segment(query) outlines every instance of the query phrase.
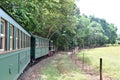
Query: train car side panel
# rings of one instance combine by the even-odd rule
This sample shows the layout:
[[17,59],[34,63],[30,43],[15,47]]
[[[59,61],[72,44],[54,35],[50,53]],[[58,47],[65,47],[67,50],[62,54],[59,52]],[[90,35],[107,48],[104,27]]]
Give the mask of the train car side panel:
[[18,65],[19,69],[19,73],[22,73],[23,71],[30,61],[30,56],[29,52],[30,54],[30,49],[29,48],[27,49],[21,50],[19,54],[18,53],[19,59],[18,58],[19,62],[19,67]]
[[0,55],[0,80],[15,80],[19,74],[18,69],[18,52],[13,52],[15,53],[7,53],[4,55]]

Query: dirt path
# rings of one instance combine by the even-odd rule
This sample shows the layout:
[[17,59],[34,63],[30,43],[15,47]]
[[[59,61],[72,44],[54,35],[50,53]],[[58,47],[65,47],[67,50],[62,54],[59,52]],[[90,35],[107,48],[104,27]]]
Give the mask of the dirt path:
[[20,80],[39,80],[40,76],[40,71],[41,67],[45,67],[43,66],[48,63],[51,59],[53,57],[47,57],[49,58],[39,60],[39,62],[33,65],[28,68],[27,67],[27,71],[26,69],[22,75],[21,73],[21,76],[17,79]]
[[[82,70],[84,75],[90,80],[100,80],[99,71],[95,70],[92,66],[85,63],[83,65],[83,61],[77,58],[76,54],[71,54],[71,58],[73,62],[74,61],[75,64]],[[103,73],[103,77],[102,80],[117,80],[115,79],[110,78],[112,77],[105,76]]]
[[[59,58],[61,56],[59,54],[55,54],[54,56],[49,57],[45,59],[40,60],[39,62],[34,65],[30,67],[22,74],[18,80],[40,80],[40,72],[43,67],[52,60],[56,58]],[[83,73],[88,79],[89,80],[100,80],[99,77],[99,72],[94,69],[94,68],[87,64],[84,64],[84,70],[83,68],[83,64],[82,60],[78,60],[76,54],[71,54],[71,56],[70,56],[73,62],[81,69]],[[113,79],[107,76],[103,75],[103,80],[116,80],[114,79]],[[65,53],[67,52],[62,52]]]
[[40,60],[35,64],[29,67],[25,70],[23,74],[21,74],[21,76],[17,79],[20,80],[41,80],[40,77],[41,77],[40,74],[42,72],[40,72],[43,67],[45,66],[51,61],[55,58],[58,58],[60,56],[57,54],[52,55],[54,56],[44,58]]

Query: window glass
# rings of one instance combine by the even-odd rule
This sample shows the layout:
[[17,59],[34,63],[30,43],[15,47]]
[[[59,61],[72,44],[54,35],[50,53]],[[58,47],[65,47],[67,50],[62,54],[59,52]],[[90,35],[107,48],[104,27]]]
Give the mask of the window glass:
[[21,31],[19,29],[19,50],[21,47]]
[[10,25],[10,35],[12,38],[13,34],[13,27],[14,26]]
[[24,33],[22,31],[22,48],[24,48]]
[[29,35],[27,38],[27,47],[29,47]]
[[38,43],[39,44],[38,39],[37,38],[36,41],[36,47],[39,47]]
[[10,50],[12,50],[12,39],[10,39]]
[[18,38],[18,29],[16,29],[16,38]]
[[10,25],[10,50],[13,50],[13,44],[14,46],[13,39],[13,27],[14,26]]
[[30,39],[28,35],[28,47],[30,47]]
[[21,49],[22,47],[22,37],[23,35],[21,30],[21,35],[20,39]]
[[2,25],[1,20],[0,22],[0,33],[1,35]]
[[26,33],[24,36],[24,48],[26,48]]
[[18,34],[19,30],[17,28],[16,30],[16,49],[18,49]]
[[0,48],[1,50],[3,45],[2,44],[2,38],[0,36]]
[[4,28],[3,25],[4,27],[4,22],[2,20],[0,23],[0,33],[3,34],[4,32]]
[[24,35],[24,39],[22,40],[24,40],[23,44],[24,44],[23,48],[25,48],[25,33]]
[[39,41],[39,48],[40,46],[40,39]]
[[0,18],[0,51],[4,51],[5,41],[5,32],[4,34],[5,26],[5,21],[4,20]]
[[26,47],[28,47],[28,36],[26,36]]

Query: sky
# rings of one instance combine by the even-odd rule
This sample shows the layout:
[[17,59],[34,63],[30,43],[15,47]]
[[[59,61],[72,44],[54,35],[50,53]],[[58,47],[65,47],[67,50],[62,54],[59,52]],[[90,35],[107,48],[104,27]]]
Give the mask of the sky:
[[120,0],[77,0],[76,3],[76,5],[80,8],[80,12],[81,14],[85,14],[89,16],[90,15],[94,15],[96,17],[105,19],[108,23],[113,23],[116,27],[117,25],[118,30],[117,33],[120,34]]

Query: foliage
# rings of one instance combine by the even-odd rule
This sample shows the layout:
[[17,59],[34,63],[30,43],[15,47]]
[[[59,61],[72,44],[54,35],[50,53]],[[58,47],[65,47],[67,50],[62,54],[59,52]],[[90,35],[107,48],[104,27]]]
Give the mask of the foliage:
[[6,9],[21,25],[31,33],[40,36],[51,39],[55,42],[54,43],[58,49],[62,49],[62,50],[71,48],[75,46],[84,47],[92,47],[101,46],[105,44],[113,44],[116,42],[117,34],[116,36],[117,27],[112,24],[107,23],[104,19],[100,19],[93,16],[80,15],[80,11],[78,7],[74,4],[75,0],[0,0],[0,5]]
[[[115,26],[112,24],[107,23],[104,19],[96,18],[93,16],[89,16],[89,17],[85,15],[81,15],[80,20],[79,18],[79,23],[77,33],[79,36],[78,35],[79,45],[81,47],[92,47],[103,46],[105,44],[112,44],[116,43],[117,36],[116,32],[117,30],[116,26]],[[81,43],[83,44],[80,44]]]
[[68,38],[72,37],[67,34],[65,35],[69,37],[62,36],[62,34],[63,30],[70,34],[71,35],[75,33],[75,30],[77,22],[77,18],[75,14],[80,11],[75,11],[78,10],[74,2],[74,0],[18,0],[4,0],[6,1],[1,0],[0,3],[0,5],[2,5],[16,20],[30,32],[33,34],[37,34],[37,35],[51,39],[54,39],[55,43],[59,43],[55,45],[61,48],[61,44],[59,40],[59,37],[63,38],[63,40],[66,40],[64,45],[62,46],[68,46],[68,43],[66,43]]

